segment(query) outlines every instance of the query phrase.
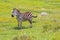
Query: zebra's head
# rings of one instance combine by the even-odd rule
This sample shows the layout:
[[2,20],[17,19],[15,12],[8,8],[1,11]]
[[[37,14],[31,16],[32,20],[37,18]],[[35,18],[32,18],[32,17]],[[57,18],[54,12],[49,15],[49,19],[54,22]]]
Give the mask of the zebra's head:
[[12,17],[16,16],[19,12],[19,10],[15,8],[13,8],[12,13]]

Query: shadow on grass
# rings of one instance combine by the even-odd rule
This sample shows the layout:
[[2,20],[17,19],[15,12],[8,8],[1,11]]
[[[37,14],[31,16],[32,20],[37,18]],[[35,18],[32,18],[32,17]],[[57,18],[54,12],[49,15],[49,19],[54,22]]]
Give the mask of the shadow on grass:
[[32,21],[32,23],[36,23],[36,21]]
[[23,26],[22,28],[14,27],[15,28],[12,28],[16,30],[27,29],[31,27],[25,27]]

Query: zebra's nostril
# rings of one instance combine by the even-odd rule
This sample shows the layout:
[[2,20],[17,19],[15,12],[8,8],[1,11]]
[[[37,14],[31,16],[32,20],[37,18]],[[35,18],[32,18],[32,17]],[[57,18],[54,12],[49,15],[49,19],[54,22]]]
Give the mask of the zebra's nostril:
[[13,15],[10,16],[15,17]]

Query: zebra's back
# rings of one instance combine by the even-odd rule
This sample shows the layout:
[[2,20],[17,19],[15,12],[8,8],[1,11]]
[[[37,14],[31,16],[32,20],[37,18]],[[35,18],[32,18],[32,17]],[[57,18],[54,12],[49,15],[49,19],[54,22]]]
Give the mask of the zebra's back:
[[25,12],[24,14],[23,12],[23,17],[24,19],[28,19],[32,18],[32,13],[30,12]]

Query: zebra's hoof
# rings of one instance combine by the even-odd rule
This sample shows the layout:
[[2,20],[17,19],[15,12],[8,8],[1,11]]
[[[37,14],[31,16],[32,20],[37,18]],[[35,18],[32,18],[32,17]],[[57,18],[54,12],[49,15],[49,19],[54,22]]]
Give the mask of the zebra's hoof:
[[32,28],[32,26],[29,27]]
[[18,30],[19,30],[23,28],[18,28]]

